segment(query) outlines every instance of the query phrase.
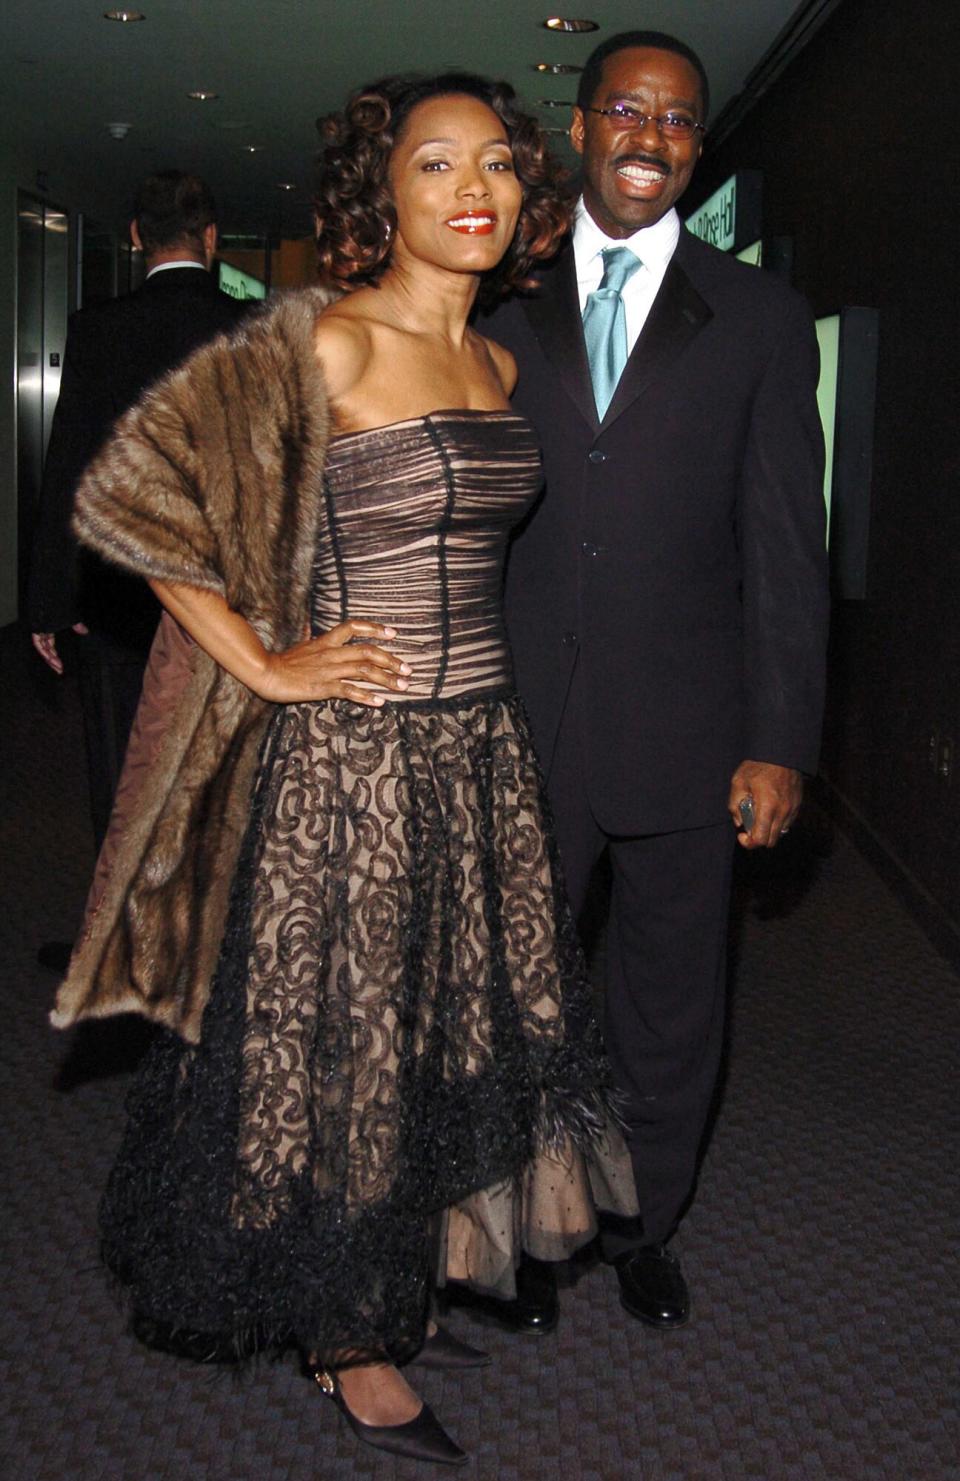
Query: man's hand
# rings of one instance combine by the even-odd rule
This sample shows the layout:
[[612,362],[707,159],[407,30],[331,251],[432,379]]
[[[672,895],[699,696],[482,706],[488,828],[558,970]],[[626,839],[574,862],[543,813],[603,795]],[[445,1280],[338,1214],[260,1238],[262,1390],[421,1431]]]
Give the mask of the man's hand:
[[[803,779],[801,773],[791,768],[769,763],[746,760],[737,768],[732,779],[727,808],[739,830],[736,838],[743,848],[775,847],[782,835],[789,831],[799,811],[803,790]],[[753,800],[754,814],[752,825],[747,829],[740,811],[740,803],[746,796]]]
[[[31,634],[32,645],[50,669],[60,677],[63,673],[63,663],[58,651],[56,641],[56,634],[52,632],[40,633],[36,632]],[[87,635],[89,630],[82,622],[73,624],[72,631],[80,635]]]

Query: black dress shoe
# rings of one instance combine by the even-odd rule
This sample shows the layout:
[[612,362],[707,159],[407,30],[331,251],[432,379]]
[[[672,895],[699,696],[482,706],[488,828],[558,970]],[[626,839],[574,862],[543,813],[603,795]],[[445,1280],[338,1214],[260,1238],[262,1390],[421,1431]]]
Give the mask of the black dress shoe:
[[523,1254],[516,1276],[517,1295],[511,1309],[516,1327],[519,1331],[540,1335],[548,1334],[556,1328],[558,1317],[558,1299],[555,1266]]
[[463,1370],[488,1366],[492,1361],[489,1354],[460,1340],[438,1324],[436,1332],[425,1340],[423,1345],[409,1365],[442,1370]]
[[371,1426],[358,1419],[349,1409],[343,1397],[339,1382],[335,1374],[329,1370],[318,1367],[311,1369],[312,1375],[322,1392],[334,1402],[358,1438],[374,1448],[416,1460],[436,1463],[462,1465],[468,1460],[467,1453],[458,1446],[444,1430],[428,1405],[424,1403],[416,1416],[406,1423],[389,1426]]
[[662,1329],[681,1327],[689,1318],[690,1303],[688,1289],[677,1258],[663,1245],[649,1245],[628,1251],[617,1257],[614,1263],[620,1286],[621,1304],[628,1313],[649,1324]]

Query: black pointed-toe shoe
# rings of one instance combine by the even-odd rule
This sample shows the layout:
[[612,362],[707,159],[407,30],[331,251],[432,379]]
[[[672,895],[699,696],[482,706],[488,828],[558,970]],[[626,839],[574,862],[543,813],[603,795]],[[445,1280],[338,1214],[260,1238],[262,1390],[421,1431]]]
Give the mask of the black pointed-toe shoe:
[[677,1258],[663,1244],[638,1247],[618,1256],[614,1263],[620,1286],[621,1304],[628,1313],[650,1325],[666,1330],[680,1327],[688,1321],[690,1312],[689,1292]]
[[529,1334],[544,1335],[553,1331],[557,1326],[559,1311],[556,1272],[555,1266],[524,1254],[516,1275],[517,1297],[511,1308],[516,1329]]
[[410,1366],[441,1370],[464,1370],[488,1366],[492,1361],[489,1354],[462,1341],[438,1324],[435,1334],[428,1337],[415,1357],[410,1360]]
[[428,1405],[424,1403],[416,1416],[406,1423],[389,1426],[372,1426],[361,1421],[351,1412],[344,1399],[336,1374],[327,1369],[316,1367],[309,1370],[321,1391],[334,1402],[358,1439],[374,1448],[415,1460],[434,1463],[460,1465],[466,1463],[468,1456],[444,1430]]

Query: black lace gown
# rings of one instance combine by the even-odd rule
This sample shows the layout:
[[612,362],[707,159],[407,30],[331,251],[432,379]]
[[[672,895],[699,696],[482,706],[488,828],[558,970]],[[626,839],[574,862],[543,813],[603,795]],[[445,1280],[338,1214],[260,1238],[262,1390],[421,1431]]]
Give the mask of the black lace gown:
[[322,632],[348,616],[389,622],[400,635],[388,645],[413,666],[409,691],[379,710],[340,700],[278,707],[266,738],[224,946],[197,1047],[166,1033],[158,1040],[131,1095],[128,1129],[100,1211],[104,1254],[142,1319],[245,1351],[294,1341],[333,1362],[414,1352],[422,1340],[429,1287],[449,1277],[510,1297],[518,1250],[559,1259],[593,1235],[595,1205],[633,1212],[630,1164],[606,1111],[606,1077],[582,962],[544,814],[541,780],[512,676],[501,611],[502,564],[509,533],[538,492],[540,458],[530,425],[512,412],[443,412],[333,439],[328,456],[324,526],[319,533],[312,596],[313,630]]

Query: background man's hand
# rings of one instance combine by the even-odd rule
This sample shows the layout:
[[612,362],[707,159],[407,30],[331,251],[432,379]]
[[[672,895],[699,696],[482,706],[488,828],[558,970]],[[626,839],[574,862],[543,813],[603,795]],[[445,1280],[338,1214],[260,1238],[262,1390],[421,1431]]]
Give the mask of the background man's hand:
[[[63,672],[63,662],[58,652],[55,633],[51,632],[41,633],[36,632],[31,634],[32,645],[50,669],[55,673],[62,676]],[[73,624],[72,631],[80,635],[87,635],[89,630],[82,622]]]
[[[728,802],[728,810],[739,830],[737,840],[743,848],[774,847],[793,824],[802,802],[803,780],[801,773],[791,768],[769,763],[744,760],[733,775]],[[751,827],[746,830],[740,810],[740,801],[751,796],[754,806],[754,819]]]

